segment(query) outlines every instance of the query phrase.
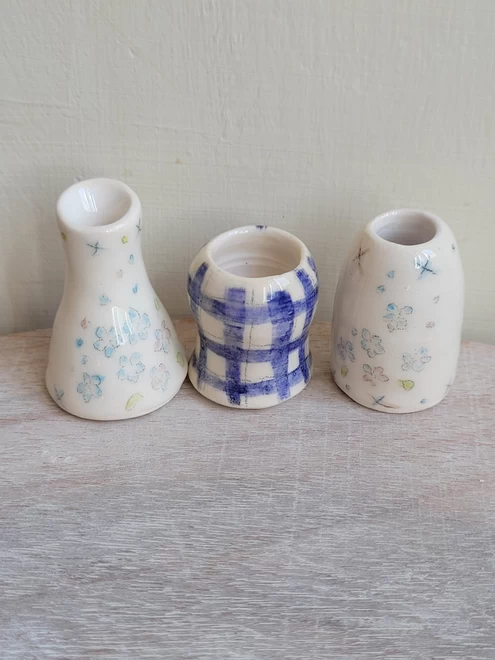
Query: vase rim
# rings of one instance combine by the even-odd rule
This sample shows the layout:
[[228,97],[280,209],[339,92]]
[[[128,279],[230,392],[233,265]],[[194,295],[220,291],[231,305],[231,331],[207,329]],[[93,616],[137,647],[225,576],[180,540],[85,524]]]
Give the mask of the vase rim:
[[[280,277],[288,277],[295,271],[305,267],[305,260],[311,256],[307,246],[298,238],[289,232],[275,227],[262,225],[246,225],[225,231],[213,238],[203,248],[206,257],[224,277],[239,281],[268,282]],[[218,254],[214,253],[223,246],[232,238],[238,238],[242,240],[248,237],[252,238],[256,236],[278,238],[286,242],[286,252],[292,250],[292,255],[288,255],[287,258],[293,257],[293,262],[290,267],[280,269],[280,272],[257,276],[253,276],[235,273],[222,265],[218,260]]]
[[[106,234],[124,229],[131,222],[141,215],[141,205],[137,194],[126,184],[116,179],[101,177],[79,181],[64,190],[58,199],[56,207],[58,220],[66,230],[80,234]],[[96,194],[100,197],[97,205]]]
[[412,208],[401,208],[387,211],[377,216],[366,224],[365,231],[371,238],[385,244],[391,244],[404,249],[415,249],[426,246],[439,237],[447,225],[440,217],[431,212],[425,210]]

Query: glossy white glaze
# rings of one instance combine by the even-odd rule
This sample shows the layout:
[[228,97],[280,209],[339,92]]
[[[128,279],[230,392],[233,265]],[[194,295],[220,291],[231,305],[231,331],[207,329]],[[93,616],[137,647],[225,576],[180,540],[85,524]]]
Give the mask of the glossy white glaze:
[[363,405],[383,412],[400,413],[419,411],[437,404],[447,393],[455,377],[461,337],[464,291],[463,271],[456,241],[448,225],[438,217],[423,211],[402,209],[389,212],[375,218],[357,235],[342,268],[335,299],[332,327],[332,370],[337,385],[354,400]]
[[123,419],[143,415],[162,406],[175,395],[184,380],[187,368],[184,352],[168,314],[159,300],[149,280],[141,252],[141,233],[142,227],[141,204],[136,194],[126,185],[118,181],[100,178],[76,183],[62,194],[57,205],[57,219],[66,256],[66,269],[64,293],[55,319],[46,374],[46,384],[50,394],[60,407],[77,416],[101,420]]
[[192,383],[204,396],[218,403],[236,408],[262,408],[272,406],[291,398],[304,389],[311,376],[311,359],[308,335],[318,296],[318,282],[315,264],[306,246],[299,239],[284,231],[266,226],[248,226],[235,229],[218,236],[201,249],[190,267],[189,298],[199,331],[196,346],[190,361],[189,376]]

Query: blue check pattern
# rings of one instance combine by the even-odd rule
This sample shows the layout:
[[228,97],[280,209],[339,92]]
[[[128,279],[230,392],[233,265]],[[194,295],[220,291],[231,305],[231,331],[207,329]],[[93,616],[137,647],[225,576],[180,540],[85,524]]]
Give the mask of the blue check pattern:
[[[266,304],[256,306],[248,304],[246,288],[227,288],[223,299],[211,297],[205,292],[203,287],[209,266],[204,262],[188,280],[188,291],[191,309],[198,325],[199,343],[191,358],[191,367],[197,371],[197,387],[204,383],[225,393],[231,405],[241,405],[241,397],[255,397],[276,393],[280,401],[290,398],[290,389],[303,380],[307,384],[311,373],[311,357],[308,346],[308,335],[318,298],[318,289],[316,267],[310,256],[307,264],[314,274],[313,279],[306,270],[299,268],[293,272],[301,284],[302,298],[294,300],[287,290],[274,292]],[[245,345],[245,327],[269,323],[272,331],[271,345],[259,349]],[[255,382],[243,380],[241,370],[242,363],[270,363],[274,376]],[[203,331],[201,317],[202,311],[222,323],[223,329],[223,342],[208,335]],[[225,379],[209,368],[208,356],[214,354],[225,361]],[[298,365],[289,371],[289,356],[297,351]],[[304,320],[296,337],[293,336],[296,320],[304,314]]]

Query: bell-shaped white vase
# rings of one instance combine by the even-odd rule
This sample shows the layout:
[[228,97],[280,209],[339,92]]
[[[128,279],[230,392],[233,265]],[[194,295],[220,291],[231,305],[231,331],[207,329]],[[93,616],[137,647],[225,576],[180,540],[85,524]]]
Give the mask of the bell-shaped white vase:
[[456,241],[448,225],[435,215],[417,210],[403,209],[388,212],[370,221],[356,237],[342,268],[335,299],[332,326],[332,371],[336,384],[357,403],[379,411],[393,413],[415,412],[436,405],[445,397],[455,378],[460,345],[463,315],[464,283],[462,266]]
[[154,291],[148,277],[141,251],[142,216],[139,198],[127,185],[115,180],[100,178],[76,183],[62,194],[57,205],[57,218],[66,257],[64,294],[55,319],[46,374],[46,385],[51,396],[60,407],[77,416],[99,420],[125,419],[149,413],[167,403],[179,390],[187,372],[185,355],[169,316]]

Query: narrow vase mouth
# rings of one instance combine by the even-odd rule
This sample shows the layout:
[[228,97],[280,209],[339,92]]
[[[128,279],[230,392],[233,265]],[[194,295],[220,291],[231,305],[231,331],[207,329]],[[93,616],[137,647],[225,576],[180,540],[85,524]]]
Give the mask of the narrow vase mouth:
[[386,242],[404,246],[414,246],[423,245],[430,242],[441,230],[442,221],[436,216],[428,212],[414,209],[399,209],[387,212],[378,216],[367,225],[368,232],[373,235]]
[[219,270],[228,275],[245,279],[258,279],[278,277],[288,274],[301,266],[305,256],[309,254],[305,245],[298,238],[285,231],[271,227],[254,225],[234,229],[219,235],[208,244],[206,249],[209,257]]
[[57,214],[61,222],[67,229],[82,233],[86,232],[106,232],[111,231],[126,223],[127,219],[132,216],[139,215],[141,209],[139,199],[132,189],[125,184],[117,180],[105,178],[96,178],[75,183],[63,192],[57,202]]

